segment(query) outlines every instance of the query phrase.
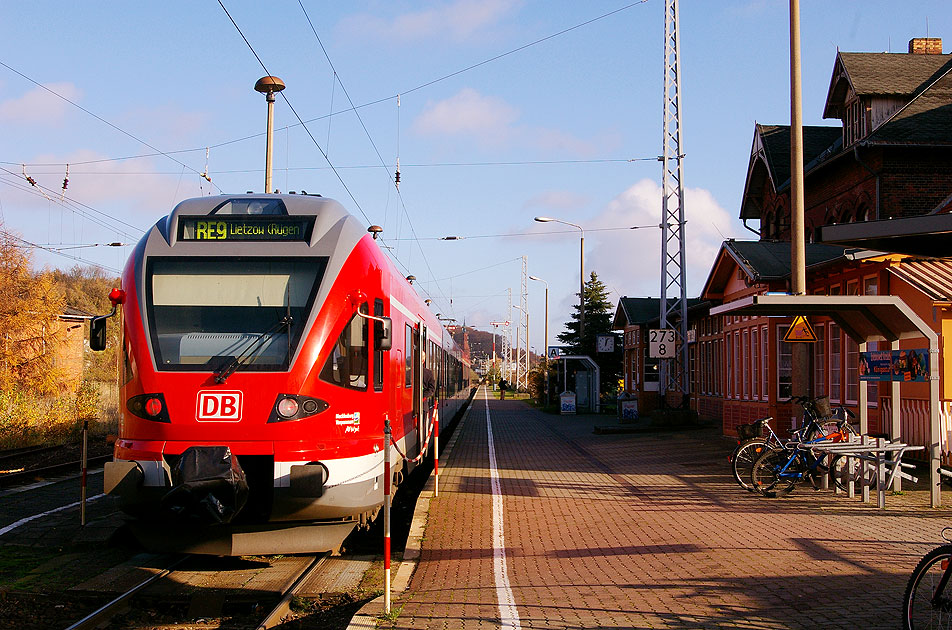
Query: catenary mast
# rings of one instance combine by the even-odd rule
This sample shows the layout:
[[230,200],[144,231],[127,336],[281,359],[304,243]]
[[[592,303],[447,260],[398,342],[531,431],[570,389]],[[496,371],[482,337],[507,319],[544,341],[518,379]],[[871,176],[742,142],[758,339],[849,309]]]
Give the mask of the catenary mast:
[[683,180],[681,141],[680,74],[680,47],[678,31],[678,0],[665,0],[664,71],[664,119],[663,142],[662,216],[661,233],[662,237],[660,315],[660,328],[674,330],[676,337],[676,356],[660,361],[659,393],[663,402],[668,391],[682,391],[684,404],[691,389],[687,371],[688,362],[687,327],[687,299],[685,275],[686,257]]

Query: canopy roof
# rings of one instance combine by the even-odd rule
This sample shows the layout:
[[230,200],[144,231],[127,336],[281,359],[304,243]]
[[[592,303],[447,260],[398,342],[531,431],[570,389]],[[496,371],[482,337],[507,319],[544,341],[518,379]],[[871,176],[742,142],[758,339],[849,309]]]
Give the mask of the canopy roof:
[[739,299],[711,309],[711,315],[730,314],[781,316],[805,315],[810,316],[829,316],[851,337],[859,343],[871,341],[894,341],[900,339],[926,337],[930,342],[930,347],[936,347],[938,340],[937,334],[908,306],[898,296],[831,296],[775,294],[768,293]]
[[952,214],[933,214],[906,218],[828,225],[820,228],[820,240],[826,243],[865,248],[879,251],[922,256],[945,257],[952,255]]

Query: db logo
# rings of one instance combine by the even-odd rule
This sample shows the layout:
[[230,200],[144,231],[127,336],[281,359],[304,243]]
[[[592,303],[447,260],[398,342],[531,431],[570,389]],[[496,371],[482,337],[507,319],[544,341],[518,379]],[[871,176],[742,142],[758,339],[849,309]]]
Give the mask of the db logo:
[[235,422],[241,420],[241,409],[242,395],[240,391],[203,391],[198,394],[197,421],[231,421]]

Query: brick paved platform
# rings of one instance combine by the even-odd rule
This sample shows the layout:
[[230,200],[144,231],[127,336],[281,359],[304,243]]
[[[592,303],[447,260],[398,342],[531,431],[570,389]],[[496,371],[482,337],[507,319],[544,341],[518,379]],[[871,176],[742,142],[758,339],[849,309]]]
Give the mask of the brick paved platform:
[[[395,597],[393,620],[377,620],[380,627],[407,628],[845,628],[899,628],[900,602],[906,579],[920,556],[938,542],[941,528],[952,523],[950,508],[930,509],[924,488],[887,497],[887,510],[803,485],[787,498],[769,499],[744,492],[732,481],[726,457],[735,443],[710,430],[628,435],[594,435],[592,426],[606,422],[604,417],[546,415],[516,401],[488,400],[481,390],[462,423],[451,455],[441,462],[440,494],[431,500],[419,563],[407,590]],[[497,525],[495,529],[487,415],[498,472]]]

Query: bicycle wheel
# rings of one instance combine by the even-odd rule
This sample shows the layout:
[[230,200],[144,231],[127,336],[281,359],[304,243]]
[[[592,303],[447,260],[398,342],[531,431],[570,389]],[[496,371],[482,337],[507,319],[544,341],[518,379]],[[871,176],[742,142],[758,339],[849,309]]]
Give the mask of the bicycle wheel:
[[[848,491],[848,482],[842,481],[842,474],[847,465],[849,458],[844,455],[835,455],[831,461],[830,470],[835,486],[842,491]],[[878,490],[878,480],[874,474],[868,481],[868,485],[871,491]],[[856,479],[854,486],[854,491],[861,491],[862,486],[861,479]],[[859,462],[856,466],[861,467],[863,463]]]
[[754,488],[751,484],[751,474],[753,470],[754,463],[768,448],[766,440],[759,438],[753,438],[742,443],[737,447],[731,457],[732,470],[735,481],[743,488],[748,491],[753,492]]
[[942,593],[935,593],[940,581],[948,569],[952,555],[952,545],[943,545],[931,551],[920,560],[910,577],[903,599],[903,629],[908,630],[919,630],[935,628],[949,628],[952,623],[952,587],[951,580],[947,580]]
[[848,490],[848,482],[843,482],[843,473],[847,466],[849,458],[841,455],[837,455],[832,458],[829,466],[829,470],[833,483],[839,490],[846,491]]
[[753,487],[763,495],[771,498],[785,495],[792,491],[799,478],[799,458],[794,459],[781,475],[781,470],[786,466],[792,455],[791,451],[783,448],[774,448],[766,451],[757,459],[752,470],[751,481]]

